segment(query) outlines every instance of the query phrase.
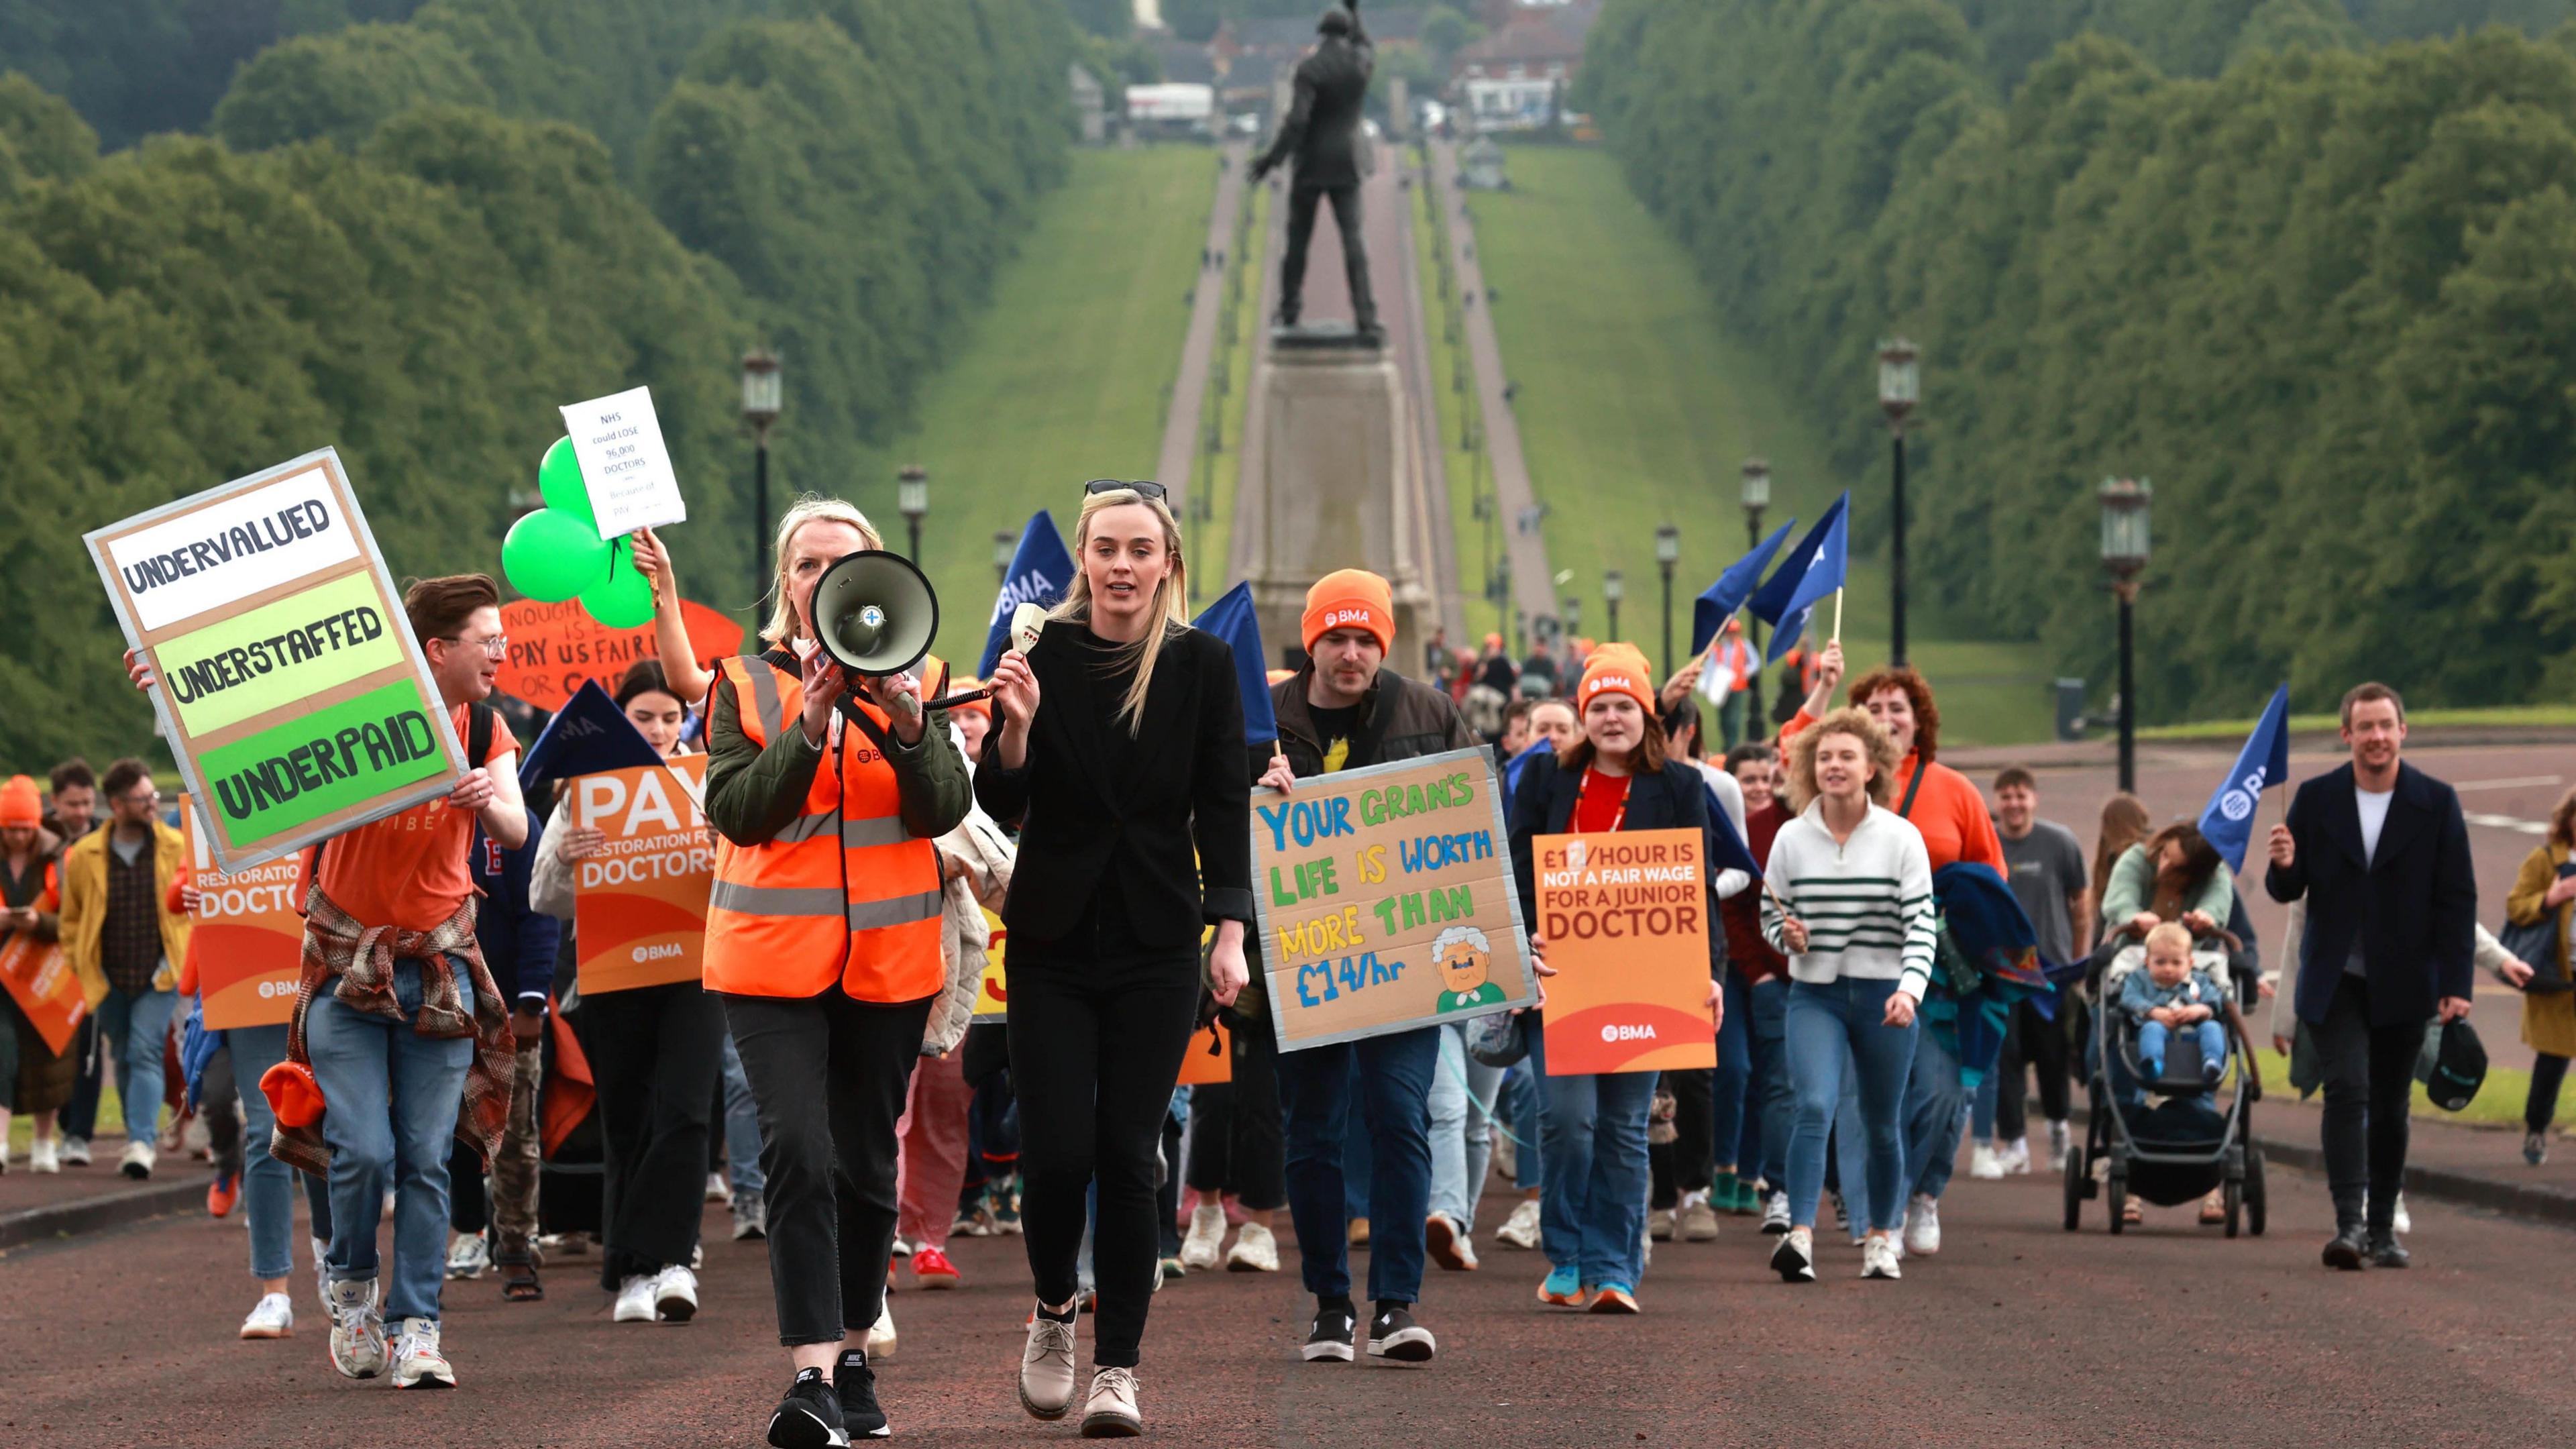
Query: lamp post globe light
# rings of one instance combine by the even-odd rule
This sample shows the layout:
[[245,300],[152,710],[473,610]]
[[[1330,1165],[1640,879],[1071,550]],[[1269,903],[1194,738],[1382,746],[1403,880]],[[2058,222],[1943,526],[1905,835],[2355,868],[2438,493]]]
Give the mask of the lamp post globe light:
[[2118,697],[2117,708],[2119,789],[2135,790],[2135,704],[2133,612],[2141,575],[2150,558],[2152,486],[2148,479],[2106,479],[2099,488],[2101,511],[2100,553],[2118,605]]
[[1673,619],[1673,581],[1680,550],[1680,535],[1677,527],[1668,523],[1658,527],[1655,536],[1655,556],[1661,578],[1662,590],[1662,658],[1668,671],[1677,662],[1674,650]]
[[1007,585],[1010,566],[1016,554],[1017,535],[1008,530],[997,530],[994,535],[993,561],[997,572],[997,584]]
[[753,432],[755,443],[754,503],[751,536],[756,596],[765,596],[769,589],[768,538],[771,521],[768,497],[768,433],[782,411],[783,379],[780,357],[765,347],[757,347],[743,357],[741,366],[742,416]]
[[[1741,501],[1746,514],[1748,531],[1748,549],[1760,545],[1763,516],[1771,500],[1771,470],[1767,460],[1758,456],[1748,458],[1742,466]],[[1746,682],[1746,717],[1756,729],[1762,716],[1760,663],[1762,658],[1761,621],[1757,617],[1750,623],[1747,637],[1749,660]]]
[[1602,591],[1606,606],[1607,620],[1606,639],[1617,639],[1619,635],[1619,608],[1624,595],[1624,576],[1620,570],[1612,569],[1605,572],[1602,581]]
[[1889,420],[1893,441],[1890,573],[1892,605],[1891,662],[1900,667],[1906,663],[1906,457],[1904,424],[1920,397],[1919,354],[1913,345],[1901,336],[1881,343],[1877,355],[1879,363],[1879,401]]
[[916,463],[901,469],[898,475],[898,510],[907,521],[909,536],[909,556],[916,565],[920,563],[922,522],[928,512],[927,471]]

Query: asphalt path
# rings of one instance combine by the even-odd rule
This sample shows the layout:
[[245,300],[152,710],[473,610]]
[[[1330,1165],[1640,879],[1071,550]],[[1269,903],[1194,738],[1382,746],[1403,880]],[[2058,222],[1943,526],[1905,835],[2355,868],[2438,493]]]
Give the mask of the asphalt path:
[[[2218,1445],[2512,1445],[2557,1442],[2576,1407],[2563,1305],[2576,1290],[2576,1237],[2428,1202],[2413,1204],[2416,1269],[2344,1275],[2317,1266],[2330,1215],[2320,1183],[2276,1170],[2271,1236],[2227,1241],[2180,1209],[2153,1209],[2146,1227],[2111,1238],[2097,1200],[2078,1235],[2062,1231],[2060,1182],[2052,1175],[1953,1186],[1941,1256],[1907,1261],[1902,1283],[1858,1281],[1856,1251],[1827,1246],[1817,1285],[1786,1286],[1764,1270],[1768,1242],[1735,1217],[1715,1244],[1658,1245],[1636,1318],[1592,1317],[1537,1304],[1538,1256],[1488,1245],[1483,1272],[1432,1275],[1420,1316],[1440,1335],[1441,1357],[1428,1366],[1305,1364],[1296,1357],[1310,1307],[1294,1276],[1210,1273],[1174,1281],[1156,1298],[1141,1375],[1148,1432],[1167,1441],[1233,1445]],[[406,1393],[337,1377],[307,1267],[298,1261],[296,1338],[245,1344],[232,1336],[252,1297],[241,1225],[189,1216],[0,1258],[0,1443],[56,1446],[357,1444],[615,1446],[753,1445],[784,1379],[761,1245],[726,1242],[714,1210],[699,1318],[684,1326],[611,1324],[592,1258],[552,1264],[544,1304],[502,1305],[493,1281],[449,1285],[446,1342],[462,1383],[453,1393]],[[1055,1443],[1076,1430],[1026,1419],[1011,1392],[1029,1291],[1018,1238],[954,1242],[963,1289],[894,1295],[901,1345],[880,1379],[899,1441],[947,1446]],[[1508,1205],[1498,1191],[1483,1204],[1488,1231]]]

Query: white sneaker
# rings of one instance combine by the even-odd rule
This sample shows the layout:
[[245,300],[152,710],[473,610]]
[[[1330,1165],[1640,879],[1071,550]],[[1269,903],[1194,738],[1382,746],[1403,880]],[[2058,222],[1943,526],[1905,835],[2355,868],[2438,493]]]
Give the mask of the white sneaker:
[[1194,1209],[1180,1253],[1181,1265],[1192,1270],[1212,1270],[1223,1260],[1222,1246],[1226,1225],[1223,1208],[1215,1204],[1202,1204]]
[[38,1174],[58,1174],[60,1170],[59,1146],[53,1138],[33,1140],[29,1158],[29,1170]]
[[2396,1196],[2393,1208],[2392,1232],[2401,1235],[2411,1233],[2411,1218],[2407,1209],[2405,1199],[2401,1190]]
[[1069,1322],[1060,1322],[1032,1313],[1019,1379],[1019,1395],[1024,1408],[1034,1418],[1050,1421],[1062,1419],[1069,1411],[1075,1384],[1074,1354],[1079,1316],[1077,1311]]
[[2048,1124],[2047,1133],[2050,1160],[2061,1172],[2071,1143],[2069,1123],[2061,1121],[2052,1121]]
[[612,1322],[651,1322],[655,1320],[654,1291],[657,1280],[654,1276],[630,1275],[622,1278],[612,1313]]
[[2000,1180],[2005,1174],[2004,1166],[1995,1148],[1988,1142],[1980,1141],[1973,1146],[1970,1170],[1970,1177],[1979,1180]]
[[1937,1255],[1941,1242],[1937,1199],[1918,1193],[1909,1202],[1904,1228],[1904,1248],[1906,1252],[1925,1257]]
[[2014,1140],[2000,1148],[1998,1154],[2006,1175],[2029,1175],[2033,1170],[2032,1156],[2027,1137]]
[[1886,1279],[1893,1280],[1901,1278],[1900,1258],[1893,1241],[1888,1235],[1873,1235],[1865,1241],[1863,1252],[1863,1265],[1860,1275],[1863,1279]]
[[439,1322],[416,1317],[404,1319],[392,1350],[394,1388],[402,1389],[425,1388],[453,1388],[456,1381],[453,1369],[441,1351]]
[[149,1180],[157,1160],[157,1153],[152,1143],[144,1141],[130,1141],[120,1157],[119,1170],[124,1176],[137,1180]]
[[293,1330],[293,1315],[289,1296],[282,1292],[265,1294],[242,1323],[238,1337],[244,1340],[281,1339],[291,1337]]
[[91,1165],[93,1159],[89,1140],[83,1137],[67,1136],[62,1141],[60,1152],[60,1161],[65,1164],[81,1166]]
[[470,1234],[458,1234],[452,1240],[446,1261],[445,1277],[450,1280],[477,1280],[492,1266],[486,1235],[480,1231]]
[[656,1316],[663,1322],[687,1323],[697,1310],[697,1283],[694,1272],[689,1267],[673,1265],[666,1267],[652,1279],[650,1292]]
[[1138,1386],[1134,1369],[1108,1366],[1095,1372],[1085,1405],[1081,1429],[1084,1438],[1133,1437],[1144,1433],[1137,1401]]
[[908,1258],[914,1253],[914,1245],[898,1235],[892,1242],[891,1247],[891,1255],[897,1258]]
[[1239,1230],[1235,1244],[1225,1260],[1228,1272],[1251,1272],[1274,1273],[1279,1271],[1280,1263],[1276,1239],[1271,1229],[1259,1223],[1247,1222]]
[[1524,1199],[1516,1206],[1495,1235],[1500,1242],[1518,1248],[1536,1250],[1540,1243],[1540,1203],[1534,1199]]
[[895,1355],[900,1344],[890,1305],[881,1300],[880,1314],[868,1332],[865,1350],[871,1362],[890,1361]]
[[309,1239],[318,1297],[325,1314],[331,1311],[330,1281],[327,1268],[328,1242],[324,1238],[314,1237]]
[[722,1203],[729,1206],[733,1199],[733,1191],[724,1173],[712,1171],[708,1175],[704,1201],[712,1203]]
[[347,1378],[364,1379],[378,1376],[387,1366],[389,1354],[383,1321],[377,1311],[377,1283],[370,1279],[350,1279],[330,1283],[328,1297],[333,1323],[328,1354],[335,1369]]
[[1817,1280],[1813,1264],[1813,1241],[1811,1230],[1793,1227],[1780,1241],[1771,1254],[1769,1265],[1785,1281],[1793,1283],[1811,1283]]
[[1783,1190],[1769,1194],[1765,1204],[1761,1232],[1766,1235],[1786,1234],[1792,1226],[1792,1216],[1787,1193]]

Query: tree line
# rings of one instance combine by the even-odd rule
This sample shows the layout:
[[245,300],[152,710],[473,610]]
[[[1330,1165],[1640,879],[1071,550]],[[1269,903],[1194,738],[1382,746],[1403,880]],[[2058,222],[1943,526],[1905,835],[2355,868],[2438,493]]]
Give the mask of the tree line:
[[2314,705],[2360,677],[2383,677],[2430,703],[2479,704],[2561,697],[2576,683],[2576,583],[2562,563],[2576,543],[2576,400],[2576,32],[2538,40],[2503,26],[2382,44],[2372,37],[2471,19],[2546,20],[2554,4],[2160,0],[2168,14],[2233,12],[2243,23],[2230,41],[2155,57],[2132,41],[2093,31],[2055,42],[2006,89],[1990,39],[2031,34],[2051,0],[1611,0],[1591,39],[1577,100],[1598,115],[1635,188],[1687,244],[1726,316],[1790,378],[1854,490],[1856,532],[1873,544],[1886,535],[1886,437],[1871,398],[1876,340],[1901,331],[1923,348],[1925,401],[1914,427],[1908,534],[1915,593],[1983,635],[2039,639],[2067,671],[2107,678],[2111,645],[2094,488],[2112,473],[2152,478],[2156,545],[2140,606],[2140,709],[2149,720],[2250,712],[2280,677]]

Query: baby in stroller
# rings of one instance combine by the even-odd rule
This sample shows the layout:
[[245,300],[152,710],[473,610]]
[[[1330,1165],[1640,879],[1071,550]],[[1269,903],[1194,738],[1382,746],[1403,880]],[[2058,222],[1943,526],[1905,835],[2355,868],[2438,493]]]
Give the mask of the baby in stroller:
[[2225,1027],[2218,1018],[2218,1007],[2226,999],[2209,972],[2194,967],[2191,935],[2183,925],[2167,921],[2146,934],[2144,966],[2129,973],[2121,985],[2117,1005],[2132,1022],[2140,1065],[2148,1080],[2162,1079],[2170,1041],[2186,1031],[2195,1035],[2203,1079],[2214,1084],[2223,1073],[2227,1058]]

